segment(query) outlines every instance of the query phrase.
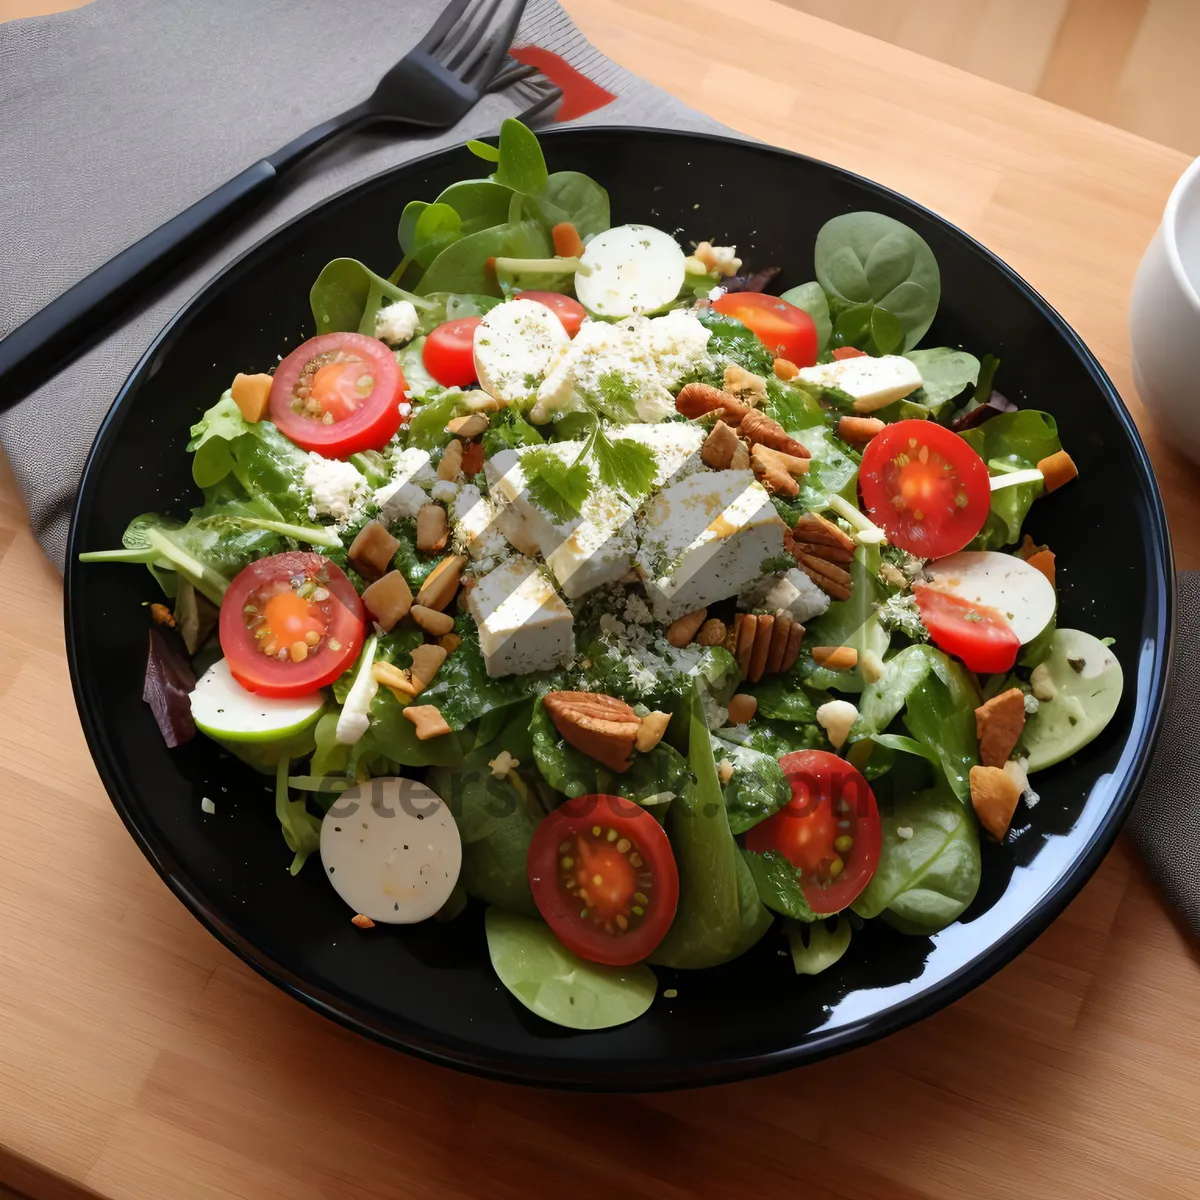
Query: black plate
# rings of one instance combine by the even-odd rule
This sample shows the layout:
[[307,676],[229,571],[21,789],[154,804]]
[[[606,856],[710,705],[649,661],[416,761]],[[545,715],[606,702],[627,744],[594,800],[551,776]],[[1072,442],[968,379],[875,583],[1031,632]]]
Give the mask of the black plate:
[[[450,924],[360,932],[349,925],[348,911],[312,864],[293,880],[266,782],[201,739],[168,752],[141,697],[150,577],[138,567],[76,564],[78,552],[117,546],[128,519],[146,510],[185,512],[195,502],[185,446],[188,427],[240,371],[263,371],[313,331],[307,300],[310,285],[329,258],[356,256],[386,274],[397,261],[396,224],[403,205],[481,170],[465,149],[431,155],[359,185],[296,219],[230,266],[169,324],[128,379],[96,440],[78,494],[66,572],[67,646],[80,717],[102,778],[125,824],[164,880],[210,930],[259,972],[309,1005],[362,1033],[436,1061],[511,1080],[577,1088],[654,1089],[738,1078],[798,1065],[876,1039],[938,1010],[990,976],[1044,929],[1088,878],[1112,843],[1134,797],[1158,730],[1172,638],[1173,574],[1165,515],[1146,453],[1128,413],[1098,363],[1060,317],[1013,272],[962,232],[887,189],[821,163],[762,146],[714,137],[625,129],[550,132],[544,140],[551,168],[586,170],[609,188],[614,222],[650,222],[685,238],[735,242],[750,264],[783,264],[782,288],[810,280],[815,233],[827,218],[854,209],[882,210],[918,229],[934,250],[942,272],[942,306],[925,345],[951,344],[1001,357],[1003,390],[1019,403],[1052,411],[1082,477],[1036,506],[1027,527],[1059,553],[1060,622],[1114,638],[1127,681],[1120,710],[1104,735],[1075,759],[1037,777],[1040,806],[1019,812],[1016,844],[985,847],[983,886],[965,918],[934,938],[906,938],[872,922],[837,968],[815,978],[796,978],[776,933],[735,964],[696,973],[659,972],[662,985],[680,992],[631,1025],[600,1033],[572,1034],[531,1016],[491,973],[479,911]],[[201,814],[204,795],[216,802],[216,816]]]

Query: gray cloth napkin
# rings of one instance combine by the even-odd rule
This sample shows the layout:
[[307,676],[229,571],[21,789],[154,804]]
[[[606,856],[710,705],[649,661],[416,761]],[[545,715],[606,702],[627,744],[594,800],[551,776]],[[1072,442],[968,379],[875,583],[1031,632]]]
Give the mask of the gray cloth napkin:
[[[385,70],[417,42],[442,8],[442,0],[357,0],[352,8],[319,0],[97,0],[70,13],[0,25],[0,262],[0,337],[84,275],[223,181],[317,122],[366,97]],[[506,96],[489,97],[453,130],[433,136],[360,135],[296,173],[251,224],[214,246],[186,277],[133,313],[111,336],[0,420],[0,435],[29,507],[33,529],[50,558],[62,566],[71,506],[88,448],[118,389],[159,329],[225,264],[282,223],[329,195],[411,157],[493,131],[520,106]],[[1200,805],[1181,795],[1181,781],[1191,779],[1190,751],[1200,713],[1200,685],[1189,671],[1178,674],[1159,750],[1129,829],[1167,894],[1200,934]],[[590,45],[554,0],[529,0],[520,37],[555,51],[619,98],[582,122],[717,130],[724,128],[612,63]],[[1179,633],[1179,662],[1200,662],[1200,623],[1192,622]],[[1200,604],[1200,573],[1180,576],[1180,612],[1193,613]]]
[[[366,97],[386,70],[418,42],[443,8],[444,0],[357,0],[352,6],[312,0],[97,0],[73,12],[0,24],[0,231],[0,338],[79,279],[224,181],[310,127]],[[520,110],[520,100],[501,94],[486,99],[451,130],[430,137],[367,133],[349,138],[294,173],[250,224],[214,245],[186,276],[131,314],[121,328],[0,419],[0,435],[29,508],[32,527],[48,556],[62,567],[71,507],[90,444],[117,391],[157,332],[218,270],[285,221],[344,188],[415,156],[496,131],[502,119]],[[650,125],[713,131],[723,127],[609,61],[587,42],[555,0],[529,0],[518,37],[554,51],[618,98],[579,123]]]

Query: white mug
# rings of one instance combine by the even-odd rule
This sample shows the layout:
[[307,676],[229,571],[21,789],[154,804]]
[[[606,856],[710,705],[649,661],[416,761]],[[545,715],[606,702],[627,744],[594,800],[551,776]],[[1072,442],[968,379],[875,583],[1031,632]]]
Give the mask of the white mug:
[[1169,197],[1163,219],[1143,257],[1135,278],[1130,305],[1130,325],[1134,382],[1140,397],[1170,443],[1200,463],[1200,159],[1196,159],[1178,181]]

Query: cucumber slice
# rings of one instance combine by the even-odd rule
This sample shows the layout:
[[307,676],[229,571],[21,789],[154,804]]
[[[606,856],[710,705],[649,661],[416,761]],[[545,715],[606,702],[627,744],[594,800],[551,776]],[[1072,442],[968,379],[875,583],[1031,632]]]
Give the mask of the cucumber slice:
[[1054,699],[1039,702],[1038,710],[1027,718],[1017,753],[1027,758],[1029,774],[1053,765],[1076,753],[1101,733],[1115,714],[1123,689],[1123,671],[1112,650],[1090,634],[1078,630],[1059,628],[1051,638],[1049,652],[1037,670],[1045,673],[1054,688]]
[[226,660],[220,659],[210,667],[198,681],[190,697],[193,720],[200,731],[258,770],[269,774],[283,758],[300,758],[315,748],[315,725],[327,705],[323,692],[293,699],[279,699],[259,696],[246,690],[233,678]]
[[971,603],[993,608],[1006,617],[1023,645],[1030,642],[1048,626],[1055,616],[1056,596],[1054,588],[1040,571],[1013,555],[996,551],[963,551],[929,563],[927,570],[931,585]]
[[656,228],[640,225],[626,225],[612,228],[595,236],[589,243],[580,261],[582,268],[575,276],[576,297],[591,313],[608,318],[621,318],[637,312],[649,314],[659,311],[674,301],[682,288],[685,274],[685,255],[676,240]]

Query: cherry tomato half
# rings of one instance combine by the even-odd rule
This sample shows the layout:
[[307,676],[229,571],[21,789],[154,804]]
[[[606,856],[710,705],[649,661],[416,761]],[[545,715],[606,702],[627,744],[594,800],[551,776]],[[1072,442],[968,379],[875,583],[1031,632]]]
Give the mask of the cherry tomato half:
[[559,293],[533,290],[519,292],[519,298],[536,302],[552,310],[559,319],[569,337],[573,338],[578,333],[586,313],[585,307],[573,298]]
[[880,821],[875,798],[867,781],[850,763],[831,752],[812,750],[788,754],[779,760],[792,790],[792,800],[775,814],[750,829],[745,836],[745,847],[754,852],[778,851],[796,867],[802,889],[812,909],[819,914],[831,914],[846,908],[863,891],[878,866],[881,842]]
[[309,695],[332,682],[354,663],[364,643],[365,619],[362,602],[346,575],[333,562],[313,552],[290,551],[252,562],[234,578],[221,605],[219,625],[220,644],[234,678],[249,691],[266,696],[285,698]]
[[912,590],[923,622],[929,630],[932,639],[939,648],[958,658],[970,669],[982,675],[1008,671],[1013,667],[1021,646],[1020,639],[1002,613],[991,607],[971,603],[962,598],[927,585],[915,584]]
[[939,558],[962,550],[982,528],[990,512],[990,487],[987,466],[969,444],[957,434],[929,420],[911,419],[890,424],[864,448],[860,472],[860,487],[867,516],[886,531],[890,542],[922,558]]
[[380,340],[355,333],[338,332],[320,335],[302,344],[281,362],[274,377],[269,400],[270,418],[283,434],[303,449],[318,452],[327,457],[344,458],[367,449],[381,449],[397,431],[401,423],[400,404],[407,386],[392,350]]
[[774,356],[785,358],[800,368],[816,365],[818,351],[818,339],[815,324],[807,312],[778,297],[756,292],[732,292],[723,295],[713,302],[713,308],[742,322],[763,342]]
[[427,335],[422,352],[424,366],[431,376],[444,387],[466,387],[477,381],[473,349],[475,331],[481,323],[481,317],[473,316],[453,320],[436,327]]
[[679,889],[678,872],[667,835],[655,819],[632,801],[613,795],[586,795],[566,801],[542,820],[533,836],[527,855],[527,870],[533,897],[542,915],[562,944],[585,959],[610,965],[627,965],[645,959],[663,939],[675,915]]

